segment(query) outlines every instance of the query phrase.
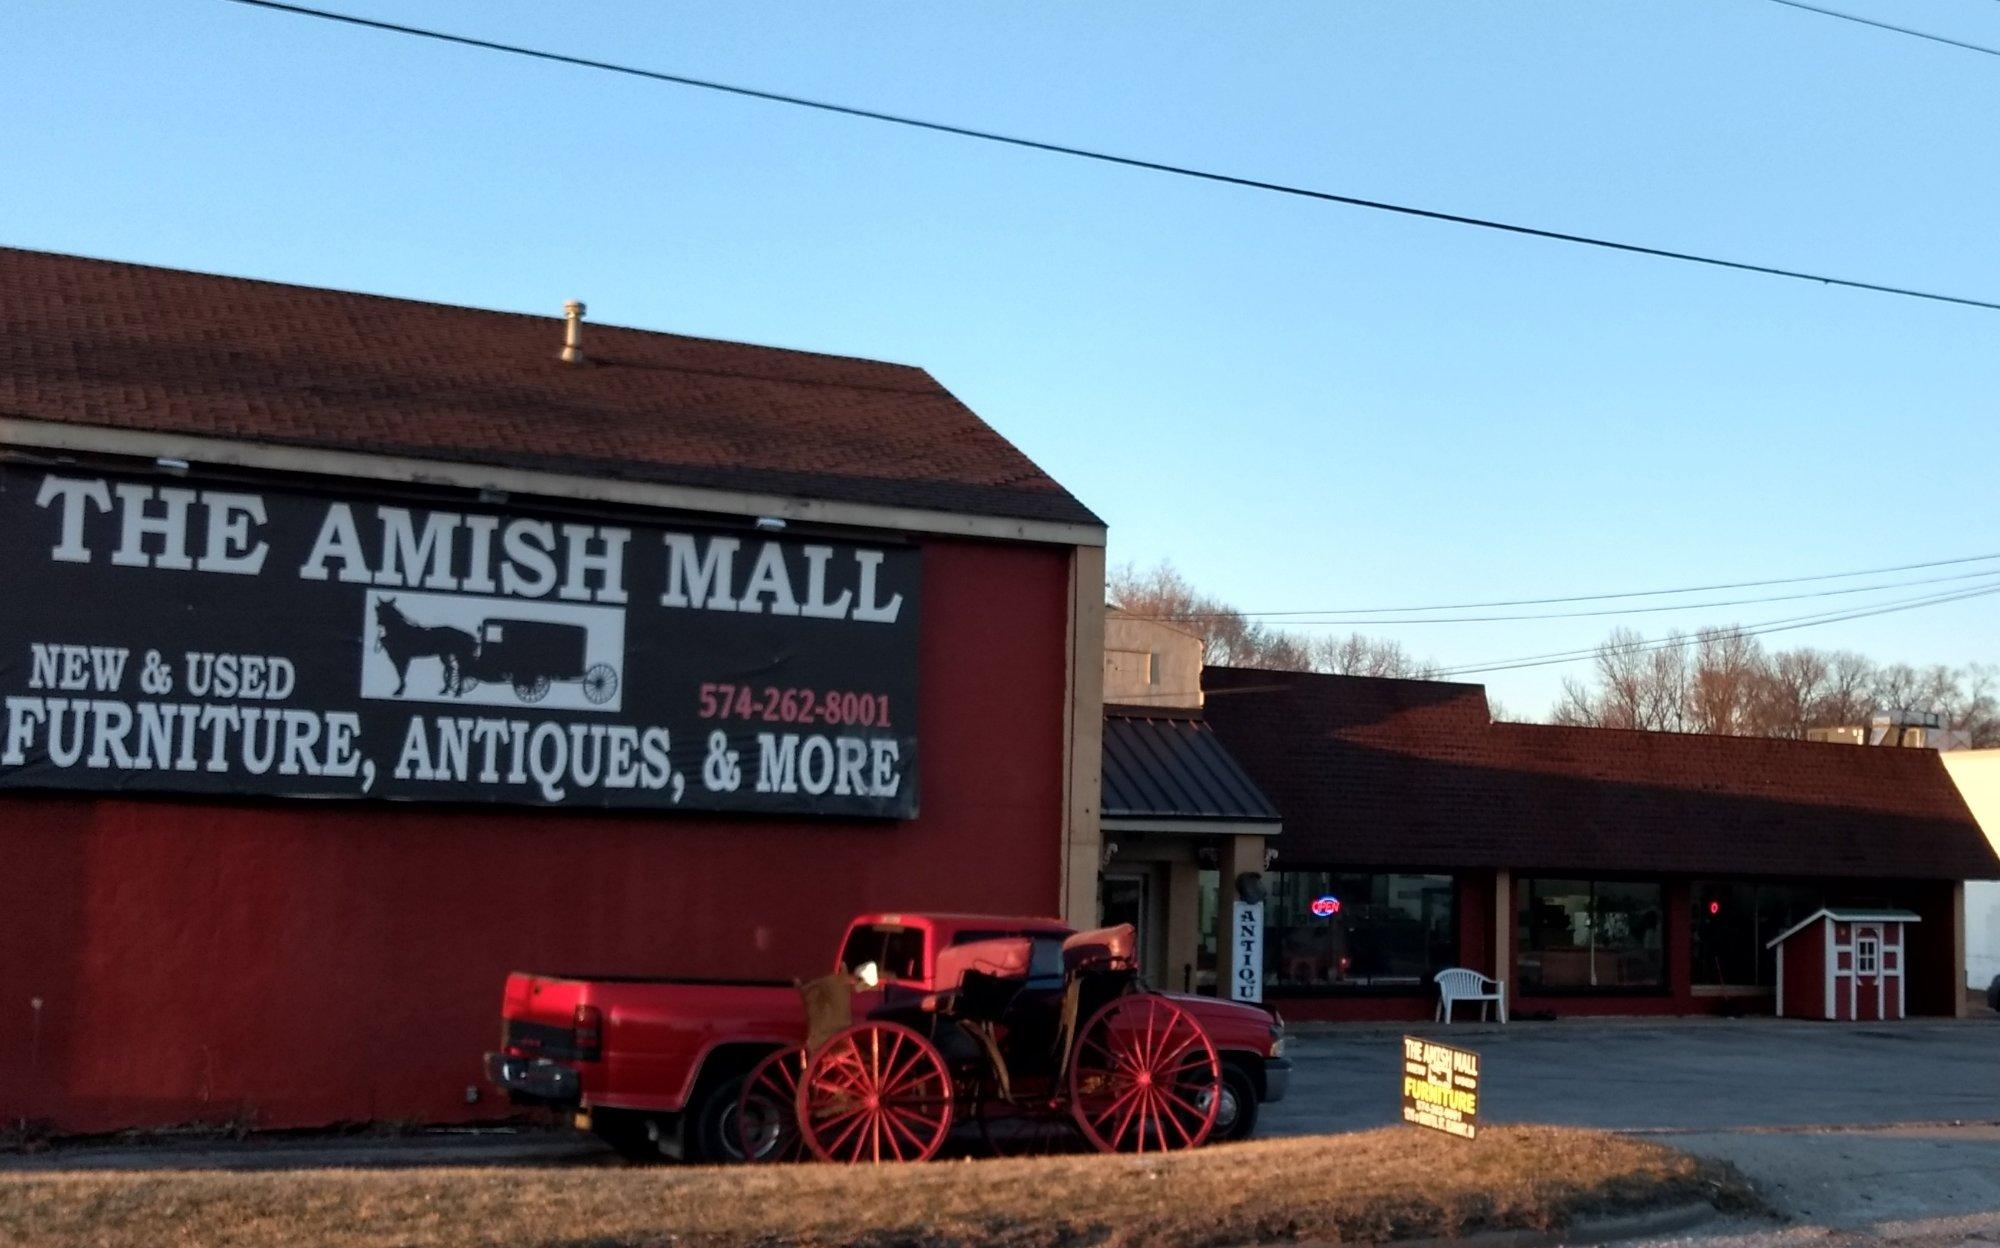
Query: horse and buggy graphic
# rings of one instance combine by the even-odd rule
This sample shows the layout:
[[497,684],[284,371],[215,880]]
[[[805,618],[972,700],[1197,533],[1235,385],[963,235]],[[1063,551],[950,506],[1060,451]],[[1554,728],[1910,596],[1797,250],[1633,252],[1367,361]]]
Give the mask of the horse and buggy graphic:
[[452,626],[426,626],[414,622],[386,595],[375,602],[376,649],[387,654],[397,674],[396,696],[404,695],[410,663],[419,657],[437,657],[444,670],[443,694],[461,696],[482,684],[509,685],[523,703],[536,703],[546,697],[554,682],[578,682],[585,699],[598,706],[607,702],[618,692],[619,676],[608,662],[587,663],[588,629],[581,625],[536,620],[489,618],[481,622],[476,633]]
[[[751,1160],[918,1161],[934,1157],[960,1122],[974,1122],[989,1151],[1006,1155],[1079,1150],[1144,1153],[1200,1147],[1215,1124],[1224,1081],[1217,1052],[1202,1024],[1177,1002],[1144,986],[1137,973],[1133,928],[1122,925],[1053,940],[1012,935],[968,942],[939,951],[934,992],[886,990],[859,1021],[852,1017],[857,977],[844,973],[806,982],[807,1044],[773,1053],[749,1074],[737,1105],[737,1128],[743,1156]],[[871,965],[860,968],[859,982],[872,988]]]

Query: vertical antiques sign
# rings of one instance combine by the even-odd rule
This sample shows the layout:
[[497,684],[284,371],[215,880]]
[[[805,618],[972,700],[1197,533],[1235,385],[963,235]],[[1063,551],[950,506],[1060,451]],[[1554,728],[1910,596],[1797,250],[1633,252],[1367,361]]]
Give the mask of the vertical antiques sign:
[[569,511],[225,481],[0,463],[0,566],[7,568],[8,604],[0,623],[0,788],[484,801],[546,805],[913,817],[919,792],[916,717],[920,553],[912,546],[648,523]]
[[1250,902],[1239,899],[1232,903],[1232,925],[1230,995],[1233,1000],[1261,1003],[1264,937],[1264,905],[1262,901]]
[[1469,1140],[1476,1136],[1479,1101],[1479,1054],[1417,1037],[1403,1036],[1402,1113],[1403,1121]]

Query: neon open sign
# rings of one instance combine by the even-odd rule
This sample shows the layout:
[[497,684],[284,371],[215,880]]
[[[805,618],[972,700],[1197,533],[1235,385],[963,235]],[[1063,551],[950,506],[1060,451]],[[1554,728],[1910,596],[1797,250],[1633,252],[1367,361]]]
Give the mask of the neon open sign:
[[1315,898],[1312,902],[1310,908],[1313,916],[1319,918],[1329,918],[1341,912],[1341,903],[1338,897],[1330,895],[1325,895]]

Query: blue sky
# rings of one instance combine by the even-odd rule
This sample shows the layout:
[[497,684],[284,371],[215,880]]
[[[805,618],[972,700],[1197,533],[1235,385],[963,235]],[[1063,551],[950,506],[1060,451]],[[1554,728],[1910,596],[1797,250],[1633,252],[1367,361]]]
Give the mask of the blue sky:
[[[214,1],[27,0],[0,18],[0,243],[552,315],[577,296],[599,321],[921,363],[1108,520],[1114,561],[1172,559],[1198,584],[1252,611],[1536,597],[1830,572],[2000,551],[1993,473],[2000,460],[2000,314],[1728,273],[1167,178],[307,21]],[[580,4],[327,2],[348,11],[1335,191],[1746,260],[2000,300],[2000,60],[1751,0],[1664,4]],[[1911,662],[1982,662],[2000,650],[2000,596],[1775,636]],[[1592,645],[1615,620],[1379,628],[1421,655],[1462,663]],[[1840,0],[1847,9],[2000,46],[2000,4]],[[1802,615],[1809,601],[1637,617],[1650,630]],[[1511,712],[1540,715],[1565,668],[1487,676]]]

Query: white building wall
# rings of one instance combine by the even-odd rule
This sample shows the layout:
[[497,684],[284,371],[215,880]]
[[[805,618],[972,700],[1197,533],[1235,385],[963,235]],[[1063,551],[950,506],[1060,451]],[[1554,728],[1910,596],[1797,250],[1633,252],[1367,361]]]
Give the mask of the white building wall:
[[[2000,881],[1967,881],[1965,889],[1967,979],[1970,986],[1984,988],[2000,973]],[[2000,749],[1946,751],[1939,755],[1995,851],[2000,854]]]

